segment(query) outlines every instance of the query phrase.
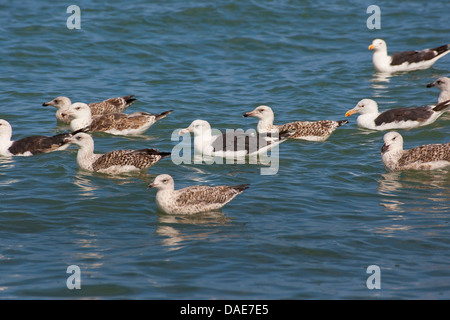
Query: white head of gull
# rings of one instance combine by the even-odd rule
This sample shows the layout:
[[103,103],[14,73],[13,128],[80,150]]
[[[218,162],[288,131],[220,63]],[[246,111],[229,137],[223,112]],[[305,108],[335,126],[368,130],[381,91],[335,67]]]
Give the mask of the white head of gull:
[[428,88],[432,87],[436,87],[440,90],[440,94],[438,99],[438,103],[444,102],[445,101],[450,100],[450,78],[446,77],[441,77],[439,78],[433,82],[428,84],[427,86]]
[[52,106],[57,108],[56,114],[55,115],[57,120],[61,121],[65,123],[70,123],[71,117],[64,113],[70,108],[71,104],[72,104],[70,99],[64,96],[60,96],[55,98],[50,101],[43,103],[42,106]]
[[405,150],[403,148],[403,137],[397,132],[393,131],[385,134],[383,138],[384,142],[381,150],[382,160],[385,167],[388,171],[408,170],[431,170],[444,168],[450,166],[450,143],[442,144],[431,144],[419,146],[411,149]]
[[167,174],[157,175],[152,184],[149,184],[149,188],[157,188],[156,201],[158,207],[163,211],[169,214],[193,214],[197,213],[215,211],[220,209],[250,186],[247,184],[228,186],[224,185],[218,186],[204,186],[200,185],[192,186],[181,189],[175,190],[175,184],[173,178]]

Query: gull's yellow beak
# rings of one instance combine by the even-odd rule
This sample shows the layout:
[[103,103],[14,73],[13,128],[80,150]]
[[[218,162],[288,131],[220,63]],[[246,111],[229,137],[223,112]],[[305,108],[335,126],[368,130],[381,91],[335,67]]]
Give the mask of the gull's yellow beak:
[[345,114],[346,117],[350,116],[358,112],[354,109],[350,109],[352,110],[348,110]]
[[183,129],[179,131],[179,135],[182,135],[186,133],[190,133],[191,132],[189,128],[184,128],[186,129]]
[[369,45],[368,49],[371,50],[375,49],[375,46],[371,44],[372,45]]

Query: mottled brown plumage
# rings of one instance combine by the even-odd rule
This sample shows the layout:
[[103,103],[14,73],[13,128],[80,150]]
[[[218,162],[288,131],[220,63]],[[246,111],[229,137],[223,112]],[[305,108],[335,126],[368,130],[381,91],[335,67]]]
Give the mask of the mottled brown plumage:
[[113,166],[119,166],[123,167],[128,166],[134,167],[138,169],[144,169],[148,168],[163,158],[170,156],[171,153],[161,152],[156,149],[146,148],[148,149],[132,150],[117,150],[106,153],[100,156],[97,160],[93,162],[92,167],[93,171],[99,171],[107,169]]
[[104,114],[117,113],[121,113],[127,109],[131,104],[133,104],[136,99],[133,99],[134,95],[127,95],[129,96],[118,97],[112,98],[99,102],[90,103],[88,104],[91,110],[93,116]]
[[296,132],[289,138],[299,138],[303,137],[312,136],[324,137],[328,136],[332,133],[339,127],[344,124],[349,122],[346,120],[339,121],[325,120],[320,120],[318,121],[300,121],[288,123],[281,125],[277,126],[279,131],[292,131]]
[[241,193],[248,188],[248,185],[239,185],[235,186],[193,186],[185,189],[184,192],[180,192],[178,196],[175,201],[178,206],[205,205],[223,204],[226,203],[232,199],[237,195]]
[[406,166],[419,161],[423,163],[431,162],[436,161],[446,161],[450,162],[450,142],[445,144],[431,144],[415,147],[411,149],[405,150],[402,155],[398,161],[398,165],[401,167]]

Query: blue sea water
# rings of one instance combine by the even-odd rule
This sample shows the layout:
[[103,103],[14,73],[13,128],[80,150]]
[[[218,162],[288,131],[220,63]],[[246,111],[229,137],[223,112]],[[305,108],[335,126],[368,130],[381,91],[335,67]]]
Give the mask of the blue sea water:
[[[448,171],[386,173],[380,160],[383,133],[358,129],[354,115],[325,142],[288,141],[279,146],[279,169],[275,175],[262,175],[258,164],[176,164],[166,158],[145,172],[114,177],[81,171],[76,164],[76,148],[32,157],[0,158],[0,299],[450,299],[450,175]],[[169,152],[180,142],[171,140],[171,134],[198,119],[208,120],[216,130],[256,128],[256,119],[241,116],[262,103],[273,107],[277,124],[297,120],[340,120],[362,98],[374,98],[382,109],[436,103],[438,91],[425,85],[440,76],[449,76],[450,57],[441,59],[430,69],[380,78],[374,71],[368,46],[376,37],[386,39],[389,52],[427,48],[450,42],[449,1],[296,1],[292,0],[254,1],[78,1],[71,3],[27,1],[0,3],[0,117],[12,123],[14,139],[36,134],[49,135],[68,130],[66,126],[55,123],[54,110],[41,104],[63,94],[75,101],[92,102],[133,93],[138,98],[128,111],[162,112],[173,108],[174,112],[137,138],[94,133],[96,152],[127,148],[153,147]],[[156,209],[155,190],[146,188],[156,175],[164,173],[173,175],[177,189],[194,184],[218,185],[250,183],[250,188],[230,202],[220,213],[173,217]],[[449,142],[449,115],[426,127],[402,131],[406,149],[420,144]],[[367,7],[376,4],[381,9],[381,29],[367,28]],[[68,29],[68,5],[78,5],[81,12],[80,29]],[[82,289],[68,289],[68,266],[79,266]],[[368,289],[368,266],[380,267],[380,289]]]

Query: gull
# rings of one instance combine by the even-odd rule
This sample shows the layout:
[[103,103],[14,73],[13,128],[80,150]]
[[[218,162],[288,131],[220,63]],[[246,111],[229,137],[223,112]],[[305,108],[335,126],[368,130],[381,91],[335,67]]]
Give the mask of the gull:
[[410,71],[430,68],[435,62],[446,55],[450,52],[450,44],[446,44],[435,48],[419,50],[398,52],[389,56],[387,50],[387,45],[385,41],[381,39],[375,39],[369,47],[370,50],[374,50],[373,59],[373,64],[376,71],[384,73],[389,73],[401,71]]
[[170,156],[172,153],[165,152],[161,152],[156,149],[150,148],[135,150],[116,150],[101,154],[94,154],[94,140],[88,133],[80,132],[65,140],[68,143],[72,143],[80,147],[77,154],[77,163],[80,168],[84,170],[110,174],[119,174],[128,172],[144,170],[149,168],[162,159]]
[[83,128],[87,128],[92,132],[104,132],[116,135],[138,135],[143,133],[149,129],[155,122],[165,117],[173,111],[171,110],[158,114],[152,114],[144,112],[135,112],[130,114],[118,113],[106,114],[92,117],[91,111],[88,105],[84,103],[75,103],[70,106],[70,108],[63,113],[69,115],[72,119],[70,126],[71,130],[77,130]]
[[384,143],[381,150],[382,161],[385,167],[388,171],[409,170],[431,170],[444,168],[450,166],[450,143],[440,144],[431,144],[414,147],[415,148],[404,150],[403,147],[403,137],[397,132],[393,131],[385,134],[383,139]]
[[209,156],[225,157],[237,158],[261,154],[271,149],[287,139],[292,133],[290,132],[271,135],[272,134],[260,134],[241,132],[237,131],[233,132],[228,131],[222,134],[213,135],[210,124],[204,120],[194,120],[188,127],[179,131],[180,135],[187,133],[194,133],[194,149],[197,154]]
[[11,140],[12,136],[12,127],[9,122],[3,119],[0,119],[0,156],[4,156],[8,157],[13,156],[30,156],[42,153],[47,153],[55,151],[64,150],[70,145],[65,139],[68,138],[77,133],[78,132],[70,133],[63,133],[51,136],[46,136],[38,135],[26,137],[16,141]]
[[354,108],[346,112],[345,116],[350,116],[356,113],[360,114],[357,119],[357,123],[358,127],[374,130],[409,129],[427,125],[432,123],[438,119],[443,113],[449,109],[450,105],[450,100],[434,105],[429,105],[417,107],[404,107],[391,109],[380,113],[376,102],[371,99],[361,99]]
[[260,133],[275,132],[291,131],[294,133],[289,137],[292,139],[299,139],[311,141],[326,141],[336,129],[344,124],[348,123],[348,120],[332,121],[334,120],[304,121],[300,121],[292,122],[281,125],[274,125],[274,115],[273,111],[270,107],[263,105],[256,107],[253,111],[244,113],[243,117],[255,117],[259,119],[257,127],[257,131]]
[[149,188],[157,188],[156,201],[157,206],[163,211],[169,214],[193,214],[197,213],[215,211],[220,209],[250,186],[246,184],[230,186],[225,185],[215,186],[197,185],[175,190],[174,181],[170,175],[166,174],[162,174],[157,176],[151,184],[149,184]]
[[[116,113],[121,113],[131,105],[136,100],[133,95],[126,95],[128,96],[110,98],[100,102],[89,103],[88,105],[91,109],[92,116],[95,116],[103,114]],[[57,120],[61,121],[65,123],[70,123],[71,119],[68,115],[64,113],[72,104],[70,98],[63,96],[59,96],[50,101],[43,103],[42,107],[43,106],[52,106],[57,108],[56,115]]]

